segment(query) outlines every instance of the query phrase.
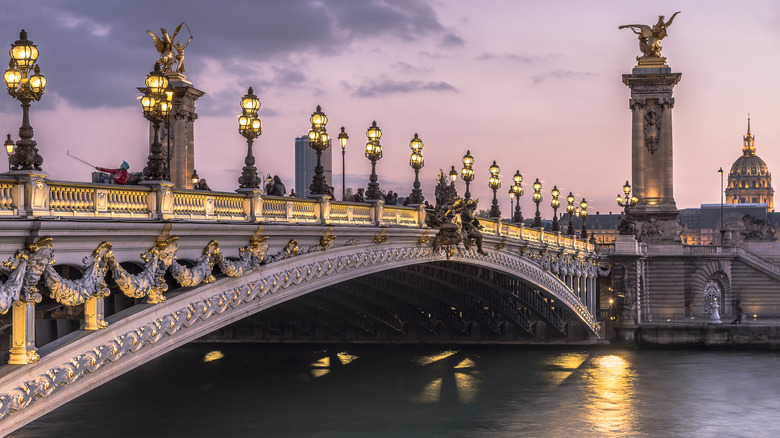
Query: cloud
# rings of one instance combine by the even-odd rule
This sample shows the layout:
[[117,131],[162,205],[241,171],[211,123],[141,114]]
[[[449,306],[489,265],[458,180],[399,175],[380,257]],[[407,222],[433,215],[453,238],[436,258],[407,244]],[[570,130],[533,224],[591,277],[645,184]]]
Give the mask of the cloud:
[[591,72],[582,72],[566,70],[554,70],[549,72],[534,76],[533,79],[533,84],[535,85],[543,82],[549,79],[582,79],[590,77],[596,75]]
[[391,67],[404,73],[428,73],[432,71],[432,68],[423,67],[416,65],[414,65],[401,61],[392,65]]
[[[351,94],[356,97],[370,98],[392,94],[404,94],[424,91],[443,92],[459,92],[456,88],[450,84],[444,81],[421,81],[417,80],[403,81],[397,81],[384,77],[377,80],[373,80],[366,83],[355,88]],[[352,91],[352,86],[347,84],[345,88]]]
[[[201,85],[210,81],[201,74],[210,60],[215,60],[225,67],[253,62],[266,65],[286,65],[293,59],[308,59],[339,54],[356,41],[394,39],[408,43],[448,32],[431,6],[423,0],[293,0],[257,2],[253,0],[234,0],[228,4],[206,0],[189,0],[185,9],[175,2],[162,2],[155,0],[135,0],[131,2],[96,2],[92,0],[73,0],[66,2],[43,0],[39,2],[12,2],[0,17],[0,34],[8,43],[17,39],[18,31],[24,26],[40,51],[39,65],[49,81],[48,95],[57,94],[76,108],[118,107],[136,104],[135,98],[146,74],[151,71],[158,54],[145,30],[149,29],[159,35],[161,26],[171,31],[184,20],[188,26],[183,28],[177,39],[188,38],[190,29],[195,37],[186,50],[187,77],[197,86],[211,93]],[[283,67],[277,77],[259,78],[284,86],[293,86],[306,77],[302,72]],[[45,96],[39,106],[50,109],[53,104]],[[236,76],[254,81],[256,71],[250,71],[245,75]]]
[[557,58],[558,56],[554,54],[533,55],[522,53],[508,53],[498,54],[490,52],[484,52],[476,59],[481,60],[495,60],[509,62],[518,62],[524,64],[534,64],[540,62],[546,62]]
[[441,43],[441,47],[446,48],[452,48],[461,47],[465,45],[465,41],[460,37],[452,33],[448,33],[443,36]]

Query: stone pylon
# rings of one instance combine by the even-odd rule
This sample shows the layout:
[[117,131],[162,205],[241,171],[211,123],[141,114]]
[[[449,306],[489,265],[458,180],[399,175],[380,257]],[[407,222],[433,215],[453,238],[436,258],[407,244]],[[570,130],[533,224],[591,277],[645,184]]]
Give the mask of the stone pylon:
[[[195,101],[206,93],[195,88],[182,73],[169,72],[165,74],[169,80],[170,86],[174,89],[173,105],[169,120],[161,125],[160,138],[164,152],[169,160],[170,180],[176,189],[193,189],[191,177],[195,169],[194,156],[194,122],[198,117],[195,111]],[[153,137],[153,130],[150,123],[150,144]],[[206,176],[207,172],[201,171],[201,176]]]
[[672,73],[664,58],[649,59],[641,57],[637,66],[633,68],[632,73],[622,75],[622,81],[631,89],[630,108],[632,112],[632,190],[639,200],[637,205],[631,209],[631,218],[636,224],[637,237],[642,241],[648,242],[669,243],[679,241],[677,219],[678,212],[673,194],[673,147],[672,110],[675,104],[671,89],[680,81],[681,73]]

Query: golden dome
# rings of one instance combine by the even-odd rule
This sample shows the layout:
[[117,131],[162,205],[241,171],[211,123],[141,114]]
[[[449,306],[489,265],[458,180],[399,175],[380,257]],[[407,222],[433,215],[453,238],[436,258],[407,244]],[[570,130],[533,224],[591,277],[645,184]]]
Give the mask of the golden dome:
[[743,156],[739,157],[733,164],[729,173],[729,177],[759,177],[771,176],[765,162],[755,154],[755,137],[751,134],[750,123],[750,119],[748,118],[747,134],[743,138]]
[[765,162],[755,154],[755,139],[750,130],[750,120],[748,117],[748,125],[747,134],[743,136],[742,155],[734,162],[728,175],[728,185],[725,191],[726,203],[735,204],[751,203],[756,204],[767,204],[769,211],[774,211],[773,199],[774,193],[772,186],[771,174]]

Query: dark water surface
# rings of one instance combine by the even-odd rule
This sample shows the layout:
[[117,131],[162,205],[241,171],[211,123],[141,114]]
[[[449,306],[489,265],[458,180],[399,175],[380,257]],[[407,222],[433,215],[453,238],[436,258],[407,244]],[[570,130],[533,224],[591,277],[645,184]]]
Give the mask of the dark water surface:
[[460,347],[456,348],[334,347],[215,345],[187,345],[116,379],[71,402],[11,435],[15,437],[251,437],[266,436],[289,437],[578,437],[583,436],[680,437],[780,437],[780,353],[719,351],[638,351],[595,348]]

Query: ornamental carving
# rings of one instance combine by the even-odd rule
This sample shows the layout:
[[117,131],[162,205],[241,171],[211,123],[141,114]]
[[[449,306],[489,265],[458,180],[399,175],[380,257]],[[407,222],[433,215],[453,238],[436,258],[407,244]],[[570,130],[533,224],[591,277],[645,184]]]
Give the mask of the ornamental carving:
[[656,152],[658,148],[660,136],[660,118],[654,109],[646,110],[644,117],[644,126],[643,128],[645,145],[646,149],[652,154]]

